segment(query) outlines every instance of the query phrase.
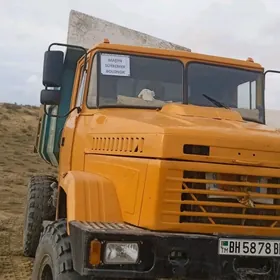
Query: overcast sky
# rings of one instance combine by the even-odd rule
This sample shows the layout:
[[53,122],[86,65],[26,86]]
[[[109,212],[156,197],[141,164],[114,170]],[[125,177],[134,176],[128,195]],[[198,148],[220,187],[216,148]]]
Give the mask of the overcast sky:
[[[0,42],[0,102],[15,102],[25,104],[39,104],[39,93],[42,87],[41,78],[43,54],[49,43],[55,41],[66,42],[69,12],[73,9],[134,29],[147,33],[190,48],[195,52],[245,59],[252,56],[255,61],[260,63],[267,69],[272,68],[280,70],[280,1],[275,0],[147,0],[50,0],[0,0],[0,31],[2,35]],[[269,75],[267,83],[266,96],[267,108],[280,109],[280,75]]]

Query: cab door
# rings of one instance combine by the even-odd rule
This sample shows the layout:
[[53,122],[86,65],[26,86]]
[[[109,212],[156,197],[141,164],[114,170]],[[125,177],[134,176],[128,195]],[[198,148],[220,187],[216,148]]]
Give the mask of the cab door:
[[[62,134],[60,145],[59,173],[60,180],[62,175],[63,177],[65,173],[72,169],[71,162],[73,150],[73,142],[77,125],[78,119],[80,117],[80,113],[74,109],[68,117],[65,123]],[[86,80],[87,76],[87,68],[84,72],[83,64],[79,64],[76,74],[79,77],[74,84],[73,89],[72,101],[71,103],[70,110],[75,107],[81,107],[82,102],[84,93]]]

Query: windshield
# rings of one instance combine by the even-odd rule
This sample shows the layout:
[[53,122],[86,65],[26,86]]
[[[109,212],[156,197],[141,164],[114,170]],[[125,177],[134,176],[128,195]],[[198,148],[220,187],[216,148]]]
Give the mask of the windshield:
[[243,118],[246,119],[259,122],[263,122],[263,81],[261,72],[257,72],[219,66],[210,65],[199,63],[190,63],[187,67],[188,99],[188,103],[201,106],[228,107],[233,110],[239,111]]
[[99,87],[99,106],[115,106],[160,107],[167,102],[178,102],[182,103],[183,97],[183,86],[184,68],[182,63],[177,60],[173,60],[157,58],[153,58],[130,55],[120,55],[104,53],[100,54]]
[[94,58],[92,69],[87,100],[87,104],[90,109],[99,106],[152,107],[161,107],[168,102],[181,103],[186,102],[190,104],[201,106],[223,107],[239,111],[243,119],[264,123],[263,73],[261,72],[239,69],[222,66],[191,62],[186,65],[186,75],[184,75],[184,66],[182,62],[178,60],[122,54],[100,53]]

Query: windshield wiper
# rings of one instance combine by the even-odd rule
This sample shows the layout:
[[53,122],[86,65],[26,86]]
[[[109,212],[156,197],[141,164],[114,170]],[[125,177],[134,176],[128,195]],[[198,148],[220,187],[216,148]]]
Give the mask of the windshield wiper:
[[[211,102],[218,107],[223,108],[229,109],[231,108],[227,106],[220,102],[205,94],[202,94],[203,96]],[[251,118],[245,117],[242,116],[242,119],[246,121],[253,122],[261,124],[262,124],[264,123],[259,120]]]
[[205,94],[202,94],[203,96],[211,102],[218,107],[223,108],[230,109],[229,107],[220,102]]

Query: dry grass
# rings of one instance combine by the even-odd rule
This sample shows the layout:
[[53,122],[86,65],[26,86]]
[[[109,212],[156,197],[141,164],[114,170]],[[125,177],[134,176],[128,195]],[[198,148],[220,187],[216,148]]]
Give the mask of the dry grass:
[[33,153],[33,148],[38,122],[39,108],[34,106],[24,106],[13,104],[2,103],[0,106],[0,195],[1,201],[0,206],[0,280],[5,279],[30,279],[30,272],[31,268],[29,260],[21,256],[22,252],[21,248],[23,215],[27,185],[30,176],[37,174],[55,174],[54,169],[43,161],[37,154]]

